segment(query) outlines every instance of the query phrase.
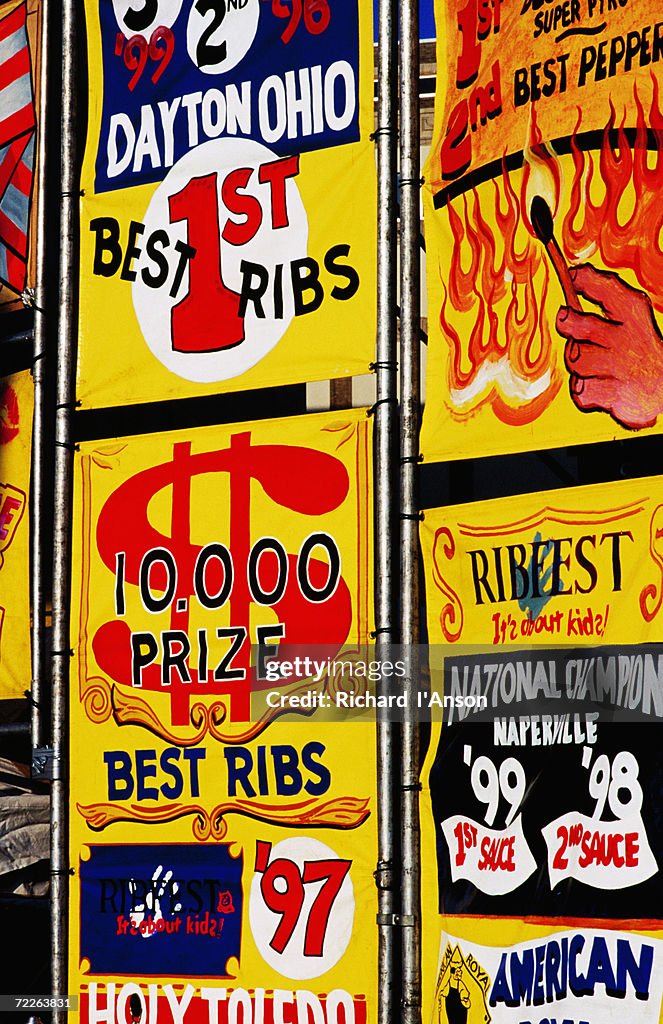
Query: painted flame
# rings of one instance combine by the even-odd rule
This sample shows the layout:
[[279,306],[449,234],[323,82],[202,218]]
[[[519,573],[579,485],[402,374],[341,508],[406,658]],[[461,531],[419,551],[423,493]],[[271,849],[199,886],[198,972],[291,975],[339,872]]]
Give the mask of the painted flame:
[[[453,242],[449,272],[440,315],[440,325],[450,345],[449,386],[455,416],[464,419],[485,403],[491,404],[497,416],[506,423],[521,424],[536,419],[558,391],[562,381],[561,370],[554,365],[551,334],[545,313],[549,284],[549,273],[540,242],[534,237],[527,213],[533,194],[545,194],[553,211],[558,208],[561,176],[557,160],[544,146],[533,116],[529,144],[525,151],[525,168],[518,193],[503,160],[501,178],[493,181],[494,200],[491,214],[498,232],[494,232],[484,214],[476,188],[446,205]],[[465,345],[456,324],[458,313],[464,321]]]
[[531,107],[530,120],[530,137],[523,151],[523,173],[521,189],[521,208],[526,226],[530,234],[534,234],[529,215],[533,198],[538,195],[545,199],[554,219],[558,212],[562,190],[561,167],[552,148],[544,143],[542,135],[537,123],[535,107]]
[[646,291],[659,311],[663,311],[663,126],[657,80],[652,76],[653,88],[648,114],[636,88],[634,94],[637,117],[632,147],[626,132],[626,112],[617,126],[617,114],[612,104],[599,151],[581,151],[576,138],[583,122],[580,110],[571,143],[571,172],[565,182],[559,158],[543,141],[533,109],[522,170],[508,172],[503,159],[501,176],[492,181],[493,197],[487,187],[480,197],[475,188],[446,205],[453,243],[447,273],[439,272],[444,282],[440,324],[449,346],[448,380],[452,416],[463,421],[487,403],[502,422],[515,425],[533,422],[550,405],[565,379],[561,341],[554,331],[554,319],[563,298],[552,275],[543,245],[534,236],[529,216],[533,196],[540,195],[548,202],[565,256],[571,265],[591,258],[598,266],[614,269]]
[[[569,210],[564,219],[562,241],[565,254],[571,262],[587,259],[597,253],[607,268],[632,271],[638,283],[650,296],[655,307],[663,312],[663,250],[661,246],[661,232],[663,228],[663,116],[659,104],[659,83],[652,75],[653,86],[648,125],[643,104],[636,88],[634,94],[637,116],[634,146],[630,147],[625,131],[626,114],[616,128],[617,116],[612,103],[610,118],[604,130],[599,154],[581,152],[574,137],[571,142],[574,171]],[[576,132],[582,122],[579,110]],[[648,140],[654,149],[648,149]]]

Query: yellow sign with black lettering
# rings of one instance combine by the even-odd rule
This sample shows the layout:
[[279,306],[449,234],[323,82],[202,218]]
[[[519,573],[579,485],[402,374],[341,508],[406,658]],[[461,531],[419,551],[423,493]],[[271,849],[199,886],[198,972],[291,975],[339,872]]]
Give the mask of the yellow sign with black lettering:
[[124,0],[108,3],[86,0],[89,71],[89,127],[82,174],[80,342],[77,395],[82,407],[98,407],[251,389],[367,372],[374,344],[375,304],[375,169],[373,147],[373,39],[371,4],[355,0],[342,10],[326,0],[304,0],[288,7],[276,0],[201,3],[190,0],[146,0],[137,7]]
[[556,1020],[609,1022],[618,1014],[660,1024],[662,1005],[663,920],[656,896],[663,857],[663,832],[658,814],[663,713],[663,644],[659,643],[663,598],[663,553],[660,546],[663,485],[658,477],[527,495],[427,511],[421,533],[426,574],[428,633],[437,660],[441,713],[434,722],[423,771],[421,808],[423,892],[424,1021],[449,1024],[460,1020],[515,1024]]
[[[372,612],[369,596],[371,556],[370,419],[360,410],[81,444],[76,457],[73,664],[71,803],[72,912],[70,916],[70,990],[81,997],[81,1020],[93,1024],[107,1017],[208,1024],[213,1021],[312,1019],[321,1024],[362,1024],[375,1017],[377,961],[373,872],[376,840],[374,724],[318,720],[319,710],[341,684],[327,669],[325,657],[313,671],[299,658],[316,646],[328,657],[367,644]],[[347,759],[349,741],[359,753]]]
[[657,477],[533,494],[425,511],[421,534],[426,580],[428,626],[430,643],[502,645],[601,643],[631,643],[657,640],[663,604],[663,552],[660,541],[663,490]]

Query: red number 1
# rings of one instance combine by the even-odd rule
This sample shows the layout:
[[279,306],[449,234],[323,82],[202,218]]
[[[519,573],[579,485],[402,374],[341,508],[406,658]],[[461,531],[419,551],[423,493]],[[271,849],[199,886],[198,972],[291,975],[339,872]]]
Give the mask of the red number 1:
[[233,347],[244,340],[244,321],[239,315],[239,294],[225,286],[222,275],[217,186],[217,173],[213,173],[191,179],[179,193],[169,197],[169,208],[171,223],[186,220],[188,232],[188,244],[196,250],[195,257],[189,261],[189,290],[187,295],[173,307],[171,314],[171,333],[173,350],[180,352],[213,352]]
[[461,50],[458,56],[456,82],[458,88],[467,88],[477,78],[479,70],[481,53],[481,46],[478,40],[478,0],[468,0],[464,7],[458,11],[457,20],[459,30],[461,34]]

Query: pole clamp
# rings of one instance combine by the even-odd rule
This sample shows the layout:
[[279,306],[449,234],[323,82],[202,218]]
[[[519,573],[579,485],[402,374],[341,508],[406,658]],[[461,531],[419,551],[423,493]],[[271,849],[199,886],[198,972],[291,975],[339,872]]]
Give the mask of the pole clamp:
[[32,756],[31,773],[33,779],[38,779],[46,781],[59,781],[62,777],[61,770],[61,753],[51,746],[33,748]]
[[415,917],[410,915],[388,914],[378,914],[376,917],[377,924],[381,926],[400,927],[414,927],[416,922]]
[[367,411],[367,416],[371,417],[375,414],[377,410],[381,405],[390,404],[397,404],[397,400],[394,395],[394,397],[386,397],[378,399]]
[[393,887],[392,882],[392,861],[388,860],[379,861],[373,875],[377,889],[384,891],[391,891]]

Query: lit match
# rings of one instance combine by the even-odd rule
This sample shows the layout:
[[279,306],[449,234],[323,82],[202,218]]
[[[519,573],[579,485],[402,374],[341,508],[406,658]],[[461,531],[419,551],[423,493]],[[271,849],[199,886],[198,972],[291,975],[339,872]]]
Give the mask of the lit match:
[[569,269],[554,234],[553,221],[552,215],[548,204],[544,198],[538,195],[532,199],[530,211],[530,219],[535,234],[545,247],[564,293],[566,305],[578,312],[582,312],[582,307],[570,276]]

